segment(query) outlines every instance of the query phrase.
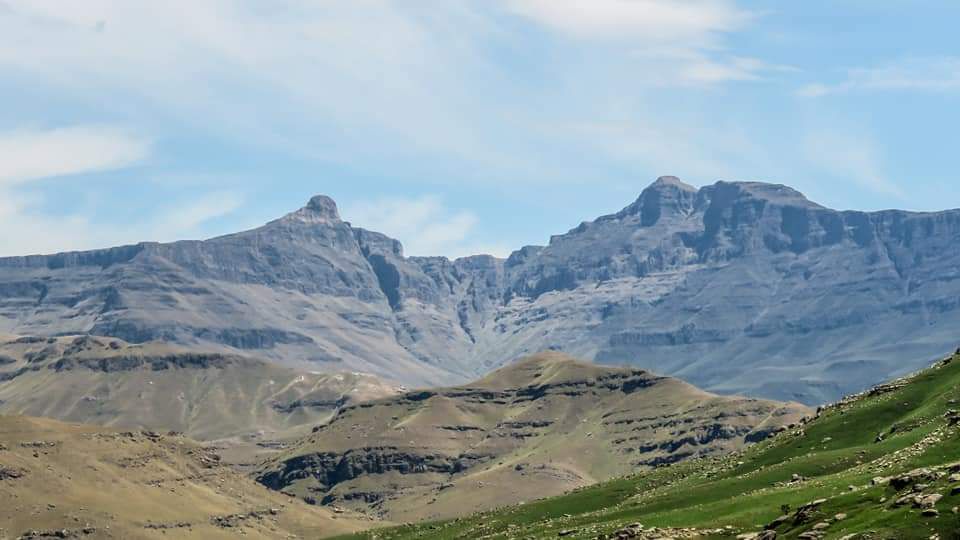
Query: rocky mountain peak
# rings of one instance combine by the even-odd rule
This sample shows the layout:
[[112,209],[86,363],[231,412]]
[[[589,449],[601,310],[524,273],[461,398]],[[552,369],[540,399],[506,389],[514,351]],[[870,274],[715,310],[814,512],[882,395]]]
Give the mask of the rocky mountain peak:
[[638,199],[624,210],[621,214],[641,216],[641,226],[651,226],[657,223],[664,215],[671,216],[682,216],[687,214],[692,210],[698,192],[696,188],[683,182],[679,178],[672,176],[661,176],[643,191]]
[[679,189],[683,191],[696,192],[697,188],[685,183],[675,176],[661,176],[648,187],[647,190]]
[[299,221],[307,223],[336,223],[341,221],[336,202],[331,198],[325,195],[316,195],[310,199],[306,206],[286,216],[286,221]]
[[810,200],[802,193],[786,185],[760,182],[730,182],[720,181],[715,184],[704,189],[709,195],[711,199],[726,199],[731,200],[748,198],[762,200],[781,206],[792,206],[812,208],[825,208]]
[[331,220],[340,220],[340,216],[338,210],[336,202],[331,198],[325,195],[316,195],[310,199],[305,209],[320,217]]

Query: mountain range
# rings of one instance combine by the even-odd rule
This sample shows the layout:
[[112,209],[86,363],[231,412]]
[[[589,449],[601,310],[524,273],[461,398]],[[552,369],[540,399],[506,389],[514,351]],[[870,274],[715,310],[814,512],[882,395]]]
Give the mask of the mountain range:
[[160,341],[195,350],[252,354],[290,366],[323,372],[362,371],[413,386],[458,384],[485,374],[517,358],[550,348],[606,364],[628,365],[678,377],[713,392],[822,403],[913,370],[956,347],[953,331],[960,323],[960,210],[934,213],[834,211],[813,202],[787,186],[749,182],[721,182],[698,189],[664,176],[642,191],[638,199],[620,211],[582,224],[542,246],[526,246],[503,259],[482,255],[451,260],[441,257],[405,257],[400,242],[342,221],[332,199],[317,195],[303,208],[256,229],[209,240],[138,244],[101,250],[0,259],[0,333],[42,336],[92,334],[137,343]]

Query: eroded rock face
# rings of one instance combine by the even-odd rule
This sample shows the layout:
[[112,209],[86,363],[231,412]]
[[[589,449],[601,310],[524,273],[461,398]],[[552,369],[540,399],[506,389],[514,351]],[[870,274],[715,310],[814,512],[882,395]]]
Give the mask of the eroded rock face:
[[[319,195],[301,209],[257,229],[201,242],[151,243],[87,252],[0,259],[0,332],[37,335],[84,333],[118,337],[135,343],[162,340],[193,347],[243,351],[323,371],[350,369],[370,372],[409,384],[428,385],[469,380],[520,356],[552,348],[605,363],[626,363],[681,377],[707,389],[816,403],[832,400],[911,370],[956,348],[954,332],[960,321],[960,210],[935,213],[834,211],[812,202],[790,187],[769,184],[720,182],[697,190],[670,176],[659,179],[622,211],[582,224],[544,246],[525,246],[504,260],[482,255],[451,261],[441,257],[405,257],[397,240],[342,222],[333,200]],[[901,363],[904,357],[918,359],[916,366]]]
[[284,462],[282,469],[265,473],[258,478],[260,482],[272,489],[281,490],[302,479],[311,478],[317,481],[317,489],[328,490],[339,484],[367,475],[381,475],[392,472],[404,475],[434,473],[450,475],[466,471],[477,464],[490,459],[495,456],[468,453],[452,456],[435,453],[409,451],[396,447],[366,447],[349,450],[343,453],[329,452],[321,452],[299,456]]
[[[427,316],[443,303],[435,282],[416,265],[403,257],[400,243],[381,234],[355,228],[340,219],[333,200],[319,195],[303,208],[255,230],[209,240],[163,244],[149,243],[92,252],[0,259],[0,331],[34,335],[90,334],[116,337],[132,343],[163,341],[210,350],[253,352],[262,357],[323,371],[361,370],[421,384],[453,380],[460,372],[456,366],[435,366],[439,349],[462,350],[457,344],[469,342],[453,307],[442,309],[438,317]],[[436,327],[424,327],[420,320],[438,320]]]

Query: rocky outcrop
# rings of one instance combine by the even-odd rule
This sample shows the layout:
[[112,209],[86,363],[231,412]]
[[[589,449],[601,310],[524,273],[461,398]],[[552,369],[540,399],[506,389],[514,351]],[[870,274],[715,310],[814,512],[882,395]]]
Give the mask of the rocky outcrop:
[[[604,363],[627,363],[686,379],[710,390],[822,403],[905,373],[956,348],[953,331],[960,323],[960,210],[934,213],[836,211],[817,204],[787,186],[751,182],[721,182],[698,189],[670,176],[658,179],[621,211],[585,222],[543,246],[526,246],[503,260],[483,255],[452,260],[441,257],[405,257],[399,241],[342,221],[332,199],[317,195],[303,208],[257,229],[203,241],[148,243],[95,251],[0,259],[0,332],[40,335],[96,334],[138,343],[157,340],[224,352],[248,352],[318,371],[349,369],[375,373],[407,384],[432,385],[466,381],[524,355],[552,348]],[[916,365],[902,365],[902,357],[919,359]]]
[[[23,357],[28,365],[21,368],[0,373],[0,381],[11,381],[23,375],[45,369],[56,372],[66,372],[78,370],[84,370],[102,373],[116,373],[142,370],[149,371],[162,371],[172,369],[224,369],[233,365],[256,365],[255,361],[239,356],[233,356],[220,353],[178,352],[174,353],[154,354],[147,352],[128,352],[120,348],[129,346],[116,341],[105,343],[90,336],[82,336],[71,340],[66,345],[58,340],[54,340],[41,349],[26,352]],[[47,338],[25,337],[17,339],[13,344],[45,343]],[[11,356],[0,355],[11,360],[5,364],[15,364],[19,361]]]
[[305,455],[286,461],[281,470],[268,472],[259,476],[257,480],[271,489],[282,490],[297,481],[308,477],[317,481],[319,489],[328,490],[341,483],[367,475],[379,475],[391,472],[402,474],[415,474],[436,473],[450,475],[463,472],[495,456],[467,453],[455,456],[450,456],[437,453],[420,453],[408,451],[397,447],[365,447],[349,450],[342,453],[325,452]]
[[291,413],[298,410],[307,409],[339,410],[351,400],[345,396],[334,399],[298,399],[287,403],[277,402],[271,402],[271,407],[278,412],[283,413]]
[[10,467],[0,466],[0,481],[12,480],[16,480],[20,479],[24,477],[26,473],[22,470]]

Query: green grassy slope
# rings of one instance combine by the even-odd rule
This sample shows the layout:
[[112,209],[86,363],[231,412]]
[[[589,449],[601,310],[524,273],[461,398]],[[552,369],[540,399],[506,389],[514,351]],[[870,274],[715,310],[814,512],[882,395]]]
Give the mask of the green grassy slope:
[[[960,418],[954,409],[960,409],[960,356],[955,356],[919,373],[826,407],[816,418],[737,454],[688,462],[582,489],[564,496],[478,514],[469,518],[370,531],[354,537],[388,540],[430,538],[595,538],[607,535],[644,538],[691,537],[721,538],[761,532],[769,525],[777,534],[768,533],[762,538],[925,539],[960,539],[960,463]],[[904,474],[922,467],[908,479]]]

